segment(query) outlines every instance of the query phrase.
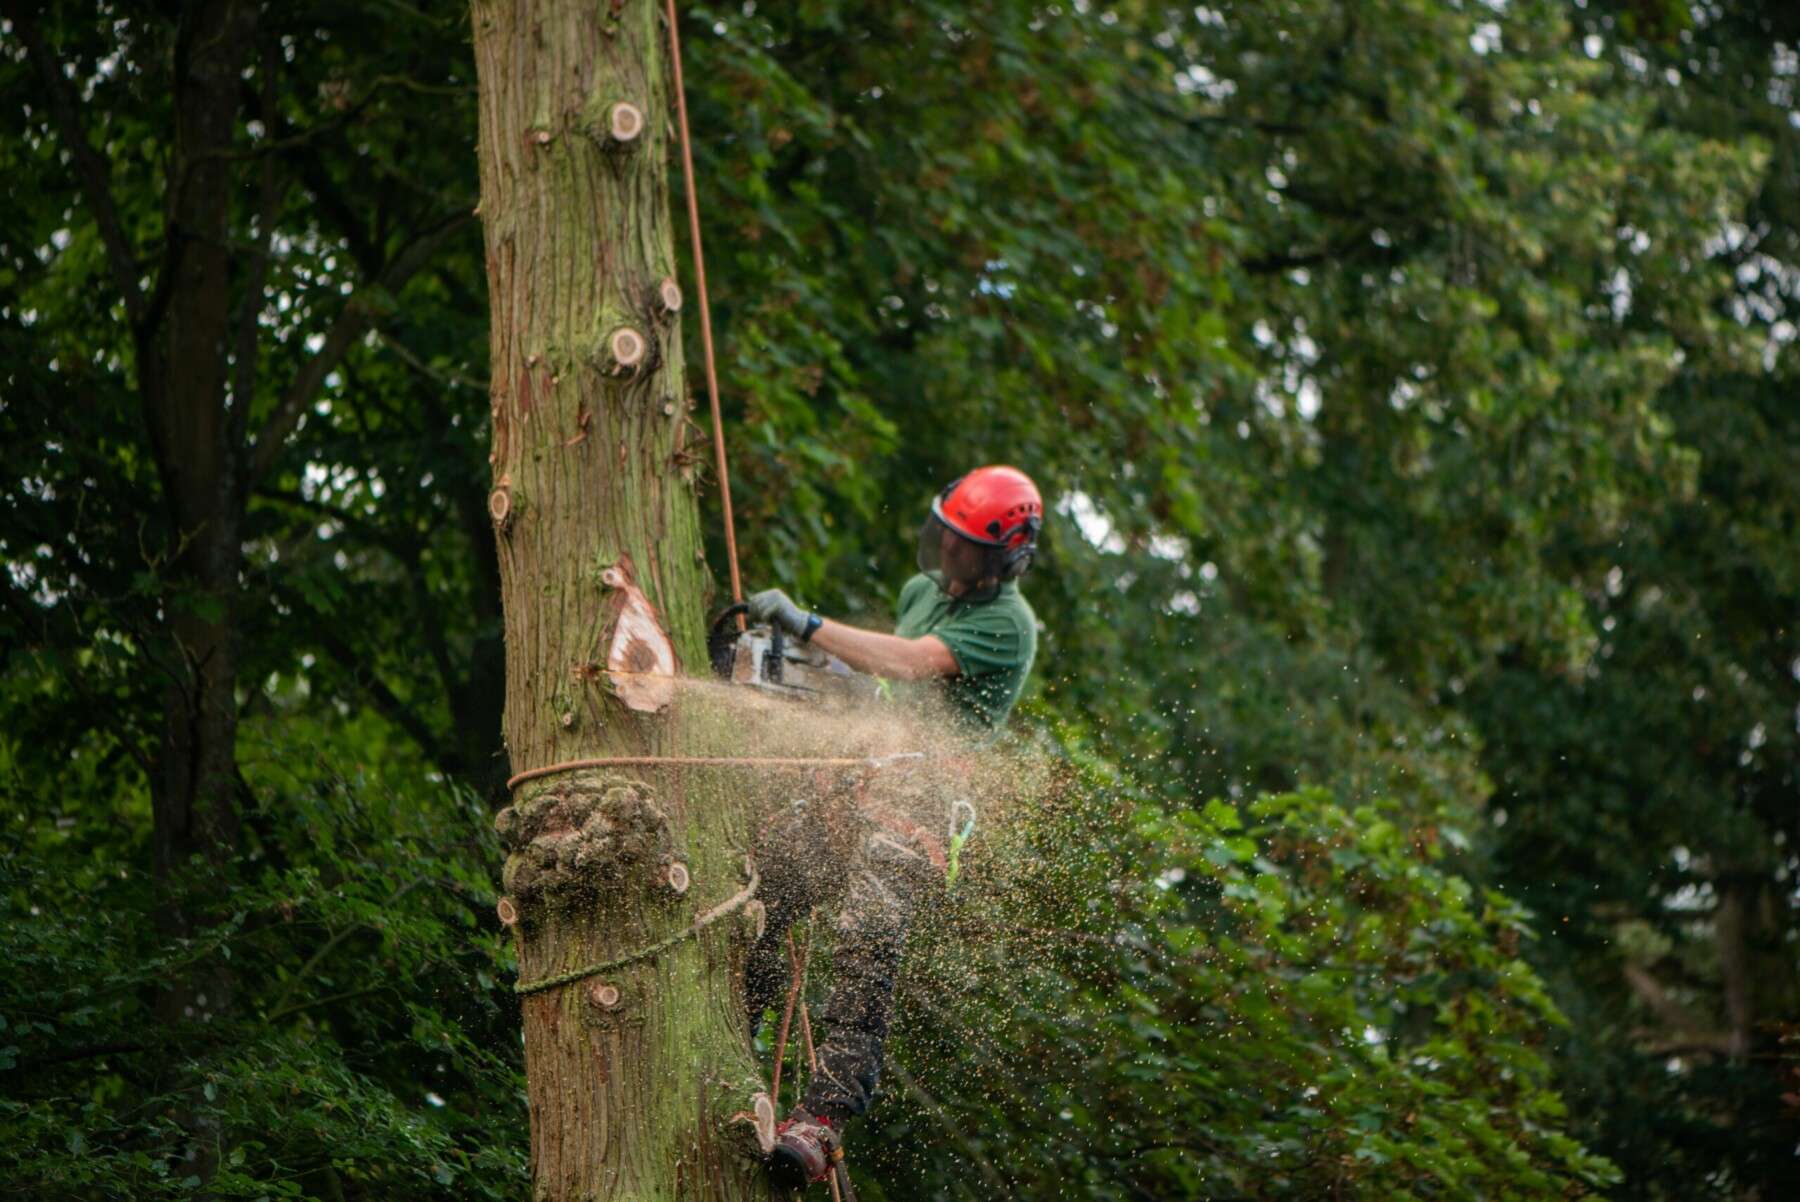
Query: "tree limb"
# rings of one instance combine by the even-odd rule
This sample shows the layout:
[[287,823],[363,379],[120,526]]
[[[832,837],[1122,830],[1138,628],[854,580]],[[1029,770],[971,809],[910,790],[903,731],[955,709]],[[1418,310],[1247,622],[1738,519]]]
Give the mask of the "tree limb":
[[[1730,1036],[1724,1033],[1703,1033],[1685,1034],[1662,1040],[1650,1040],[1639,1049],[1649,1056],[1668,1057],[1689,1057],[1699,1055],[1726,1057],[1732,1055],[1732,1041]],[[1634,1032],[1641,1038],[1645,1032]]]
[[453,371],[441,371],[424,362],[411,350],[387,331],[377,328],[375,333],[379,341],[416,372],[430,380],[448,387],[463,388],[485,395],[489,390],[489,382],[476,380]]
[[12,23],[35,66],[48,95],[51,113],[64,143],[70,151],[83,193],[92,208],[115,282],[134,327],[141,325],[145,310],[144,299],[138,283],[138,266],[122,224],[111,189],[107,164],[86,137],[62,65],[43,42],[35,17],[36,5],[23,0],[0,0],[0,12]]
[[246,490],[253,488],[273,466],[288,436],[296,429],[304,410],[328,375],[370,327],[375,313],[362,295],[369,287],[394,293],[413,275],[423,267],[443,243],[473,218],[470,210],[461,210],[421,235],[394,257],[378,279],[353,295],[326,335],[322,347],[302,365],[255,440],[251,463],[243,483]]
[[[324,959],[347,939],[359,932],[377,930],[370,923],[351,923],[327,940],[289,981],[268,1015],[269,1020],[305,1007],[289,1008],[288,1003],[296,989]],[[429,882],[430,878],[415,878],[398,887],[382,905],[382,911],[386,911],[413,889]]]
[[1728,1023],[1729,1056],[1741,1060],[1749,1055],[1754,1019],[1749,960],[1746,947],[1749,926],[1748,899],[1756,887],[1755,879],[1741,874],[1728,874],[1718,881],[1719,901],[1714,914],[1714,936],[1717,947],[1725,1010]]
[[63,1064],[118,1054],[129,1054],[147,1050],[153,1045],[137,1041],[115,1041],[88,1045],[81,1045],[38,1057],[21,1059],[11,1071],[16,1072],[34,1071],[54,1065]]
[[462,769],[457,757],[450,753],[427,722],[376,675],[365,660],[358,658],[351,647],[327,628],[322,627],[315,632],[319,645],[367,691],[379,710],[407,733],[428,757],[452,776],[462,776]]
[[1718,1054],[1732,1054],[1733,1042],[1730,1033],[1710,1031],[1709,1026],[1672,995],[1667,988],[1646,969],[1630,963],[1623,966],[1623,975],[1633,992],[1672,1033],[1669,1038],[1651,1046],[1653,1053],[1658,1046],[1694,1050],[1708,1050]]

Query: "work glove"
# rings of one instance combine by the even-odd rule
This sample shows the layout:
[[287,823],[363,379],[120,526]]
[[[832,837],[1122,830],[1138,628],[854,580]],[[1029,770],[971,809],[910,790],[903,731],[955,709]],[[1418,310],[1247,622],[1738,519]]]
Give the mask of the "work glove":
[[776,625],[796,639],[806,641],[817,627],[818,619],[800,608],[781,589],[770,589],[752,595],[747,602],[749,618],[755,623]]

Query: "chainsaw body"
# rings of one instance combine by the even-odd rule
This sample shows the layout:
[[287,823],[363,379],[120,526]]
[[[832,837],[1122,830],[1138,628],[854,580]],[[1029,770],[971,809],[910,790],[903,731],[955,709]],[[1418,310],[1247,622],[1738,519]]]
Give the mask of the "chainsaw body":
[[851,709],[878,697],[878,686],[874,678],[855,671],[839,659],[814,646],[792,640],[779,627],[758,626],[738,631],[733,620],[746,609],[741,603],[727,608],[714,619],[708,637],[709,658],[716,677],[738,685],[747,685],[774,696],[837,708]]

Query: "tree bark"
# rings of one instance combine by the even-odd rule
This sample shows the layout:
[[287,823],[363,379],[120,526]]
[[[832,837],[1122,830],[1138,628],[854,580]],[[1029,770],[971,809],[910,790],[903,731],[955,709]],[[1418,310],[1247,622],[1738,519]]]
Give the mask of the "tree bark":
[[[492,489],[487,510],[498,541],[506,640],[506,742],[515,773],[579,758],[673,754],[696,748],[699,717],[683,701],[670,708],[658,662],[704,672],[704,575],[698,509],[684,438],[686,393],[678,327],[659,285],[675,271],[667,192],[672,95],[662,26],[652,0],[476,0],[472,17],[480,88],[481,199],[491,311]],[[745,1035],[738,975],[744,943],[741,922],[727,919],[628,965],[526,996],[523,1009],[535,1199],[734,1200],[767,1196],[757,1152],[771,1132],[768,1108]],[[509,851],[501,916],[514,930],[523,983],[634,954],[690,929],[698,917],[745,889],[747,833],[743,803],[720,777],[649,766],[561,772],[522,783],[496,824]],[[621,127],[622,104],[643,115]]]
[[1742,1061],[1748,1057],[1752,1046],[1755,1022],[1749,949],[1749,931],[1753,918],[1752,904],[1758,884],[1756,877],[1747,873],[1725,873],[1717,880],[1718,900],[1714,915],[1714,932],[1718,951],[1724,1008],[1729,1036],[1729,1054],[1733,1060]]

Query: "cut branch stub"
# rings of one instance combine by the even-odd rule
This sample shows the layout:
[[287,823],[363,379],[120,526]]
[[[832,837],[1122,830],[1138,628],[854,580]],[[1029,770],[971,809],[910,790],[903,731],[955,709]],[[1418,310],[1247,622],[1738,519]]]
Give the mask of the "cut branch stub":
[[633,145],[639,140],[646,123],[641,109],[628,101],[619,101],[608,107],[606,117],[606,139],[612,145],[623,148]]
[[687,866],[679,860],[671,860],[663,867],[662,880],[665,887],[677,896],[685,894],[690,886],[690,875]]
[[654,307],[656,311],[665,321],[671,319],[680,312],[683,304],[683,294],[676,280],[672,277],[664,277],[655,288]]
[[504,531],[510,526],[512,517],[512,504],[510,492],[506,487],[500,487],[492,491],[488,499],[488,511],[493,522],[499,530]]
[[642,712],[657,712],[667,707],[674,698],[676,666],[673,647],[652,605],[636,585],[629,557],[621,557],[620,561],[602,570],[601,582],[619,594],[607,646],[606,667],[614,693],[628,708]]
[[753,1100],[752,1115],[758,1146],[765,1156],[774,1150],[776,1118],[774,1104],[767,1093],[757,1093]]
[[587,999],[596,1007],[603,1010],[611,1010],[617,1007],[621,997],[619,989],[614,985],[598,980],[591,980],[586,987]]
[[511,898],[502,896],[495,905],[498,918],[504,926],[511,927],[517,924],[519,917],[517,906]]
[[621,326],[612,331],[606,339],[606,373],[615,376],[627,376],[635,374],[645,363],[649,355],[650,343],[646,335],[628,326]]
[[776,1137],[776,1106],[767,1091],[764,1081],[758,1077],[747,1077],[736,1081],[722,1082],[714,1103],[721,1133],[727,1145],[740,1155],[753,1160],[765,1159],[773,1151]]

